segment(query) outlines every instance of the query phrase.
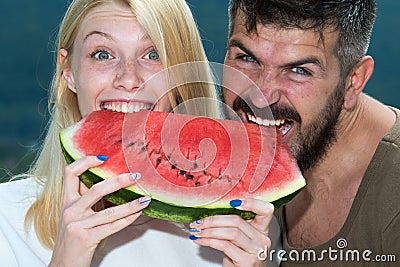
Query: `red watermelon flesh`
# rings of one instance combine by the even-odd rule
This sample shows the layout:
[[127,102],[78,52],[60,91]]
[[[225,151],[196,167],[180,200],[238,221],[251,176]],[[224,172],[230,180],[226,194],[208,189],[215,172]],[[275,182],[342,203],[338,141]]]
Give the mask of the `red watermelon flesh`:
[[[133,196],[150,195],[152,199],[153,211],[146,215],[177,221],[188,221],[214,214],[218,210],[232,210],[229,205],[230,200],[250,197],[272,202],[291,196],[306,184],[287,146],[280,144],[280,135],[276,133],[275,127],[264,127],[254,124],[186,115],[147,111],[129,114],[107,111],[95,111],[80,122],[68,128],[61,133],[61,142],[67,158],[71,161],[86,155],[106,155],[110,158],[99,167],[89,171],[91,175],[82,180],[89,186],[95,182],[123,173],[140,172],[142,177],[135,186],[128,187],[125,191],[134,192],[132,197],[125,197],[122,192],[115,202],[111,196],[110,200],[118,204],[131,200]],[[157,208],[158,202],[163,207]],[[180,207],[185,207],[183,211]]]

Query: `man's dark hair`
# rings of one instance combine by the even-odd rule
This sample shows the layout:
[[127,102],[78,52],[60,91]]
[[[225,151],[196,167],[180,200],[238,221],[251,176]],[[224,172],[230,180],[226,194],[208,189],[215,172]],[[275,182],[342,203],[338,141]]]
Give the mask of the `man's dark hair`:
[[339,31],[338,41],[336,45],[336,53],[341,65],[341,73],[342,77],[347,76],[349,72],[366,53],[369,45],[372,30],[376,15],[376,4],[374,0],[230,0],[229,7],[230,18],[229,35],[231,35],[234,27],[234,22],[239,10],[244,13],[245,19],[245,24],[246,28],[249,33],[257,33],[257,24],[284,29],[292,29],[313,30],[319,33],[323,41],[323,33],[330,30]]

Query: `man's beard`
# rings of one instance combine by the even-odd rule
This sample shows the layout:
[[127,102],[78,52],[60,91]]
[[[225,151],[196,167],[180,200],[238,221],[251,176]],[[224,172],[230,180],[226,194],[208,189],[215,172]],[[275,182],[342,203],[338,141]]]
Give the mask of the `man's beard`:
[[342,106],[344,99],[344,87],[339,85],[329,98],[326,105],[313,121],[302,130],[295,140],[291,142],[290,148],[297,161],[299,168],[303,172],[313,167],[317,166],[318,163],[323,160],[332,144],[336,141],[337,135],[337,128],[340,114],[342,110]]
[[[309,125],[304,126],[302,130],[299,129],[298,134],[289,144],[291,152],[296,159],[299,167],[302,172],[306,171],[315,166],[325,157],[331,145],[336,141],[337,133],[337,126],[342,109],[342,105],[344,100],[344,81],[341,81],[333,93],[329,97],[325,106],[319,114],[313,119]],[[277,104],[273,104],[268,107],[263,109],[259,109],[253,106],[249,100],[244,100],[239,97],[233,102],[233,108],[236,112],[241,109],[247,113],[252,113],[258,116],[265,117],[271,117],[267,115],[271,113],[274,119],[289,119],[296,122],[301,126],[303,121],[297,111],[290,107],[284,107]]]

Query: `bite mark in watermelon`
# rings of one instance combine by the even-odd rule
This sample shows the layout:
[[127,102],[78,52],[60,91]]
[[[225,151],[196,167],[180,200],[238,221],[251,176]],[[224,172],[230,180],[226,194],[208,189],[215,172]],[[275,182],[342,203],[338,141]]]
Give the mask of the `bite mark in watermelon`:
[[100,166],[87,171],[80,177],[84,184],[89,187],[98,182],[122,173],[140,172],[142,177],[137,184],[108,195],[106,199],[115,204],[121,204],[145,195],[152,196],[152,202],[142,213],[147,216],[180,222],[189,222],[215,214],[237,214],[246,219],[253,218],[253,213],[232,208],[228,203],[233,199],[255,198],[274,203],[276,208],[286,203],[305,185],[305,181],[287,147],[280,143],[280,138],[273,127],[261,127],[255,124],[178,114],[149,111],[144,111],[128,114],[109,111],[96,111],[60,133],[61,144],[68,163],[87,155],[107,155],[109,159]]

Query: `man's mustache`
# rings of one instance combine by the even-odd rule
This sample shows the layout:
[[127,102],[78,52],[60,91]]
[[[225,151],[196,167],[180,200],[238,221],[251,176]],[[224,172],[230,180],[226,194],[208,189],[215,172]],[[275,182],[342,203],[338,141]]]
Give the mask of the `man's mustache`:
[[233,110],[237,112],[237,111],[241,110],[244,112],[264,119],[277,120],[285,119],[294,121],[300,124],[302,121],[299,113],[295,110],[293,108],[276,103],[270,105],[263,108],[259,108],[253,105],[252,101],[248,99],[244,99],[241,97],[237,97],[234,101],[232,106]]

